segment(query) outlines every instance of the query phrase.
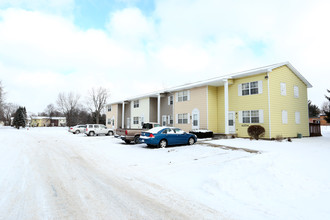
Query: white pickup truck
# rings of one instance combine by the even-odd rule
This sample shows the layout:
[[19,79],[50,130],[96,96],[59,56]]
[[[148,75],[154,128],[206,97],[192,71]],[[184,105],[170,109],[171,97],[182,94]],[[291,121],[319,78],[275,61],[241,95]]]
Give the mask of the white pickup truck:
[[88,124],[86,125],[85,134],[88,136],[96,136],[100,135],[100,134],[109,136],[114,134],[114,133],[113,129],[110,129],[105,126],[106,125],[98,124]]

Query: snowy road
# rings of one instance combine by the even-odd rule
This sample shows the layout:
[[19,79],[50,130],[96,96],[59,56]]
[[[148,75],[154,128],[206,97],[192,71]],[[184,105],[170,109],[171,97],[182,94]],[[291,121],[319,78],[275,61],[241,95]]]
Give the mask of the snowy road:
[[120,140],[113,137],[87,137],[82,134],[73,135],[64,128],[48,128],[18,129],[0,127],[0,219],[157,219],[248,219],[259,220],[298,219],[302,220],[317,219],[330,219],[330,177],[329,173],[330,161],[330,127],[323,127],[323,137],[317,137],[294,139],[290,142],[283,140],[282,142],[261,140],[253,141],[238,138],[217,140],[199,141],[194,146],[180,146],[164,148],[149,148],[142,144],[134,145],[126,145]]
[[96,150],[82,146],[78,147],[73,141],[69,141],[67,136],[63,137],[47,132],[41,134],[30,130],[31,131],[20,131],[12,130],[4,136],[0,134],[1,140],[1,164],[7,164],[0,168],[1,173],[0,186],[0,219],[201,219],[206,218],[211,220],[222,217],[218,212],[195,202],[189,201],[182,196],[175,193],[169,188],[150,182],[141,175],[134,175],[129,168],[117,165],[106,157],[97,157],[92,152]]

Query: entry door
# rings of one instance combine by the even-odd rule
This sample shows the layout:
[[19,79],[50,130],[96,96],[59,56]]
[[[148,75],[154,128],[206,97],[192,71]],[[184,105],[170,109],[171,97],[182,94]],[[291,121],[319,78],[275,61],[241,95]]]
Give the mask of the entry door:
[[228,121],[229,133],[232,134],[236,133],[235,124],[235,112],[230,111],[229,113],[228,111]]
[[200,120],[199,111],[198,109],[194,109],[192,112],[192,129],[198,129],[200,128],[199,124],[200,126]]

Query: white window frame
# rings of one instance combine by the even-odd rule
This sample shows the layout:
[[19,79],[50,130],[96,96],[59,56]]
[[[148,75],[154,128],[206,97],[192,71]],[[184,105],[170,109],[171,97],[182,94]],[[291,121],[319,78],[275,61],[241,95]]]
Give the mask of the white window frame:
[[240,123],[251,124],[260,124],[264,123],[263,116],[263,110],[261,109],[257,110],[248,110],[240,111],[239,114],[239,121]]
[[189,122],[189,114],[187,113],[181,113],[183,114],[178,114],[177,117],[178,121],[176,122],[179,124],[188,124]]
[[162,126],[166,126],[167,118],[167,116],[166,115],[162,115]]
[[112,119],[108,118],[107,123],[107,124],[111,125],[111,123]]
[[295,112],[295,120],[296,124],[300,124],[300,112]]
[[173,105],[173,100],[174,102],[173,95],[169,96],[168,97],[168,105]]
[[296,84],[294,87],[294,96],[295,98],[299,98],[299,88]]
[[112,110],[112,105],[108,105],[108,112],[111,112]]
[[139,100],[135,100],[134,102],[133,100],[133,108],[139,108]]
[[190,99],[190,92],[189,90],[185,90],[183,91],[177,92],[176,94],[176,98],[177,100],[175,101],[180,102],[189,101]]
[[282,124],[288,124],[288,114],[287,110],[282,110]]
[[252,95],[261,94],[263,90],[262,87],[262,81],[253,81],[251,82],[243,83],[238,85],[238,94],[239,96],[243,96]]
[[286,96],[286,83],[281,82],[280,85],[281,94],[282,96]]
[[173,125],[173,116],[172,115],[168,115],[168,123],[169,125]]
[[139,117],[133,117],[133,123],[134,125],[138,125],[139,123]]

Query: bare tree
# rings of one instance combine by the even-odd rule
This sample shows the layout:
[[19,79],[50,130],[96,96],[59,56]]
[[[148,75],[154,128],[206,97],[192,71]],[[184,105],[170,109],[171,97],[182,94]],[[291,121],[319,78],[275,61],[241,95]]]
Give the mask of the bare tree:
[[18,105],[17,105],[10,103],[6,103],[8,104],[4,104],[3,110],[4,118],[5,125],[10,125],[11,119],[11,117],[13,117],[15,113],[18,108]]
[[96,118],[96,122],[98,125],[100,121],[100,117],[101,113],[105,106],[106,105],[109,94],[108,90],[102,87],[98,87],[100,88],[92,88],[89,92],[87,99],[87,102],[92,114],[94,113]]
[[2,85],[2,81],[0,81],[0,120],[4,120],[4,110],[5,100],[4,102],[5,97],[4,97],[5,95],[4,90]]
[[74,125],[76,122],[76,118],[75,116],[77,115],[80,96],[80,95],[71,92],[67,94],[63,93],[59,93],[57,100],[57,104],[60,109],[65,116],[67,121],[67,125],[70,126]]

